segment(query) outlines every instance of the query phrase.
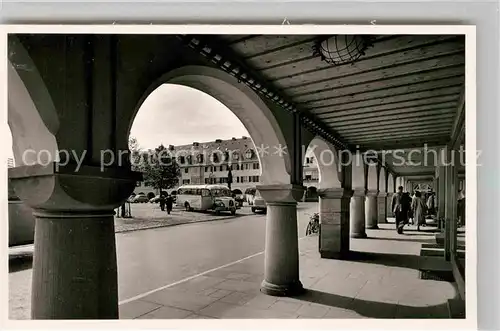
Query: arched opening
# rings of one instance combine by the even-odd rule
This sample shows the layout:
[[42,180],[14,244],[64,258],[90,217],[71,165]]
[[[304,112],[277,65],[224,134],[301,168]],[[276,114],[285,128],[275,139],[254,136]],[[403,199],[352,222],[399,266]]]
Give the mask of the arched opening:
[[[225,106],[236,116],[247,131],[253,144],[253,156],[259,160],[259,169],[260,177],[258,183],[263,185],[282,184],[290,184],[290,160],[288,155],[266,152],[266,147],[273,148],[280,146],[286,147],[287,143],[276,119],[265,103],[246,85],[237,83],[235,78],[220,70],[202,66],[185,66],[165,74],[157,80],[146,90],[138,104],[129,126],[129,134],[136,115],[139,109],[150,95],[164,84],[173,84],[195,89],[209,95]],[[238,158],[248,157],[250,152],[242,151]],[[241,163],[237,167],[241,169]]]
[[304,167],[304,182],[309,183],[314,180],[320,189],[341,188],[341,172],[339,168],[338,156],[336,148],[319,137],[315,137],[309,144],[306,150],[303,163]]
[[[138,104],[128,132],[145,149],[152,149],[161,144],[171,152],[180,169],[178,185],[170,189],[178,191],[172,215],[161,214],[158,205],[148,204],[148,208],[154,208],[154,216],[162,220],[172,218],[181,219],[187,223],[197,223],[202,220],[209,220],[213,212],[195,213],[197,206],[191,205],[186,209],[184,198],[185,188],[196,186],[191,192],[199,192],[201,197],[208,197],[202,186],[212,185],[223,185],[229,188],[231,193],[240,194],[254,190],[257,185],[273,185],[290,184],[290,161],[288,155],[277,155],[271,152],[275,146],[286,146],[286,141],[272,112],[254,92],[242,84],[238,84],[234,77],[216,69],[201,67],[185,67],[168,73],[152,84],[145,92]],[[119,296],[122,300],[163,285],[168,277],[175,279],[192,276],[195,270],[207,270],[241,258],[249,252],[257,238],[266,238],[266,218],[249,212],[249,216],[257,218],[249,222],[242,222],[240,216],[246,216],[242,210],[236,212],[238,217],[222,222],[206,222],[177,227],[164,231],[159,243],[152,240],[145,242],[143,247],[128,255],[118,254],[118,266],[125,264],[136,256],[148,255],[147,251],[160,249],[165,251],[162,258],[168,265],[168,270],[162,273],[151,271],[132,292],[126,292],[136,280],[132,278],[134,271],[150,267],[144,259],[139,258],[141,266],[130,267],[131,272],[119,274],[120,291]],[[153,136],[156,142],[149,144],[138,135],[137,125],[142,122],[144,116],[151,117],[141,125],[146,133]],[[174,100],[176,104],[166,102],[158,104],[159,112],[147,114],[153,100]],[[236,232],[245,234],[239,239],[242,249],[234,250],[234,240],[226,240]],[[152,122],[163,123],[163,130],[156,136]],[[236,124],[243,127],[244,133],[224,129]],[[184,129],[185,134],[176,141],[171,137]],[[187,252],[178,258],[179,247],[188,247]],[[258,153],[262,146],[271,148],[270,153]],[[212,107],[212,103],[225,110],[220,114]],[[232,182],[230,188],[227,181],[230,169],[232,176]],[[168,88],[174,91],[170,96],[163,94]],[[198,112],[192,112],[188,109],[192,103]],[[220,216],[231,217],[230,213],[222,212]],[[159,115],[170,113],[174,117],[164,117]],[[133,205],[132,208],[143,208],[146,206]],[[210,131],[214,134],[211,138],[206,133]],[[173,242],[178,244],[172,249]],[[249,238],[246,244],[244,238]],[[140,217],[136,212],[135,217]]]

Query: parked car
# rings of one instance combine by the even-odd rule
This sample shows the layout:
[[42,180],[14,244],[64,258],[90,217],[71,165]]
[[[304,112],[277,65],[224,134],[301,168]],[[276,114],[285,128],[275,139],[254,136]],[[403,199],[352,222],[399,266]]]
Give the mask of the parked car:
[[254,199],[253,200],[253,204],[251,209],[253,213],[261,212],[266,213],[267,211],[267,206],[264,200],[261,196],[258,190],[255,193]]
[[145,203],[149,202],[148,196],[139,194],[132,198],[130,202],[133,203]]
[[157,195],[148,201],[151,203],[159,203],[160,197],[160,195]]
[[17,196],[9,179],[8,186],[8,205],[9,243],[8,241],[9,247],[28,244],[32,244],[34,242],[35,220],[32,209],[21,201]]

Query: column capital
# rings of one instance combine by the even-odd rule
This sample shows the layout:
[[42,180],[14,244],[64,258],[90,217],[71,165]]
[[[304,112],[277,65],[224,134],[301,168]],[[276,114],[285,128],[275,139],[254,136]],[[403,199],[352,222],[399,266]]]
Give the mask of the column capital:
[[142,174],[125,168],[103,168],[96,166],[70,164],[64,165],[55,162],[47,165],[37,165],[23,166],[9,169],[9,175],[17,195],[29,206],[42,213],[62,213],[85,214],[89,213],[89,217],[94,213],[100,215],[99,211],[108,211],[114,209],[127,199],[135,187],[135,182],[142,179]]
[[301,185],[291,184],[277,184],[273,185],[257,185],[256,189],[259,191],[262,197],[266,203],[295,203],[298,201],[300,201],[303,196],[305,189],[305,187]]
[[353,192],[352,196],[355,197],[365,197],[367,192],[366,190],[362,189],[354,189]]
[[324,189],[319,189],[318,191],[318,195],[322,198],[328,199],[331,198],[348,198],[352,197],[354,191],[349,189],[339,188],[328,188]]
[[368,197],[374,197],[378,196],[379,192],[375,190],[367,190],[365,195]]

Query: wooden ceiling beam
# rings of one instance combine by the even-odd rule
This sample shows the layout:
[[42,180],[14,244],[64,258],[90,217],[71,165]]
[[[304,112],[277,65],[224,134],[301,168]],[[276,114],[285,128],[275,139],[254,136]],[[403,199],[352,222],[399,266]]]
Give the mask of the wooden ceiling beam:
[[428,135],[436,133],[440,133],[445,136],[449,131],[450,124],[442,124],[430,127],[425,126],[421,126],[402,128],[398,128],[391,130],[386,131],[382,130],[373,131],[367,130],[367,132],[348,132],[342,135],[343,139],[350,140],[361,141],[366,139],[369,140],[374,140],[385,137],[410,137],[417,134],[420,135]]
[[300,73],[295,76],[284,79],[272,80],[282,88],[288,89],[320,84],[332,80],[338,80],[343,78],[358,79],[355,77],[364,77],[360,74],[366,74],[372,72],[376,72],[382,75],[389,75],[388,71],[402,72],[414,71],[417,63],[424,63],[421,67],[426,67],[425,63],[429,61],[451,57],[458,55],[464,56],[465,48],[465,44],[455,41],[430,46],[399,52],[389,54],[381,57],[359,60],[352,65],[348,66],[333,66],[311,73]]
[[465,84],[462,89],[459,101],[457,107],[450,137],[450,141],[449,148],[457,148],[461,143],[463,133],[464,135],[465,129]]
[[454,116],[452,113],[445,113],[443,114],[434,112],[432,115],[416,115],[408,117],[381,117],[378,121],[375,117],[372,121],[350,121],[344,122],[340,121],[331,123],[332,122],[326,122],[331,125],[337,130],[345,130],[361,128],[386,127],[392,127],[393,125],[404,124],[412,124],[416,125],[425,123],[428,124],[433,121],[452,120]]
[[455,94],[442,95],[415,100],[397,102],[384,104],[367,106],[363,107],[353,107],[350,105],[345,106],[324,108],[319,110],[314,109],[314,113],[318,115],[332,113],[340,115],[344,114],[348,114],[353,111],[361,111],[365,110],[376,111],[380,111],[398,109],[403,109],[409,107],[414,107],[424,105],[456,101],[458,100],[460,96],[459,93],[453,93]]
[[363,137],[362,139],[358,139],[352,138],[354,139],[348,140],[354,145],[359,145],[368,146],[371,144],[391,142],[395,143],[402,142],[413,142],[417,143],[418,142],[422,144],[416,147],[422,147],[427,141],[432,142],[446,140],[446,134],[431,134],[426,133],[424,134],[417,134],[410,137],[402,135],[381,137],[378,137],[375,139],[368,137]]
[[292,95],[299,97],[306,94],[323,92],[334,89],[374,82],[383,82],[390,79],[396,78],[400,78],[408,76],[425,74],[429,72],[461,65],[465,64],[465,55],[460,53],[407,64],[378,70],[371,71],[343,77],[334,78],[305,86],[286,87],[277,83],[278,88],[285,90]]
[[342,86],[334,88],[328,88],[321,91],[310,91],[301,95],[294,95],[294,101],[301,104],[308,101],[320,100],[326,98],[341,96],[369,91],[383,90],[393,88],[419,83],[429,82],[437,79],[441,79],[453,77],[459,77],[464,75],[464,65],[458,65],[450,67],[438,69],[431,69],[426,72],[401,76],[378,81],[361,83],[357,82],[353,82],[348,86]]
[[437,88],[426,91],[383,97],[366,100],[354,101],[342,103],[338,103],[333,100],[327,102],[311,104],[308,104],[309,107],[314,108],[317,112],[321,109],[325,108],[336,111],[351,109],[356,109],[377,106],[384,105],[397,104],[402,102],[419,101],[431,98],[460,94],[461,89],[461,85],[457,85],[451,87]]
[[450,109],[456,109],[456,101],[451,101],[447,102],[421,105],[417,106],[410,106],[403,108],[388,109],[384,110],[378,109],[372,110],[372,108],[368,109],[364,109],[359,111],[339,112],[338,113],[332,112],[333,113],[316,114],[313,112],[319,119],[326,120],[341,120],[364,119],[364,118],[376,115],[385,116],[403,114],[408,114],[410,113],[417,114],[421,111],[438,110],[442,110],[447,111]]
[[375,143],[367,143],[359,147],[359,151],[373,150],[380,151],[384,151],[403,150],[417,148],[422,148],[422,146],[430,146],[428,147],[437,146],[441,146],[445,145],[447,141],[444,136],[438,136],[434,137],[428,137],[424,140],[418,139],[412,141],[404,140],[391,140],[387,142]]
[[464,75],[460,75],[456,77],[437,79],[429,81],[419,82],[412,84],[376,90],[370,90],[362,91],[358,93],[341,95],[323,99],[304,102],[299,104],[315,108],[324,105],[333,104],[331,105],[344,104],[373,100],[378,100],[382,98],[399,96],[402,95],[410,95],[423,92],[431,91],[437,89],[449,88],[462,86],[464,82]]
[[[401,52],[407,50],[421,47],[432,44],[453,40],[456,36],[445,35],[435,36],[412,35],[396,36],[389,36],[385,38],[381,38],[373,42],[373,47],[366,50],[366,55],[358,60],[357,64],[379,57],[386,56],[392,53]],[[301,52],[298,54],[290,54],[290,59],[294,59],[283,64],[277,65],[270,64],[267,68],[262,69],[262,73],[270,77],[275,77],[274,80],[281,80],[305,73],[312,73],[330,68],[332,66],[324,61],[318,62],[318,57],[314,56],[306,56]],[[343,65],[347,67],[348,65]]]

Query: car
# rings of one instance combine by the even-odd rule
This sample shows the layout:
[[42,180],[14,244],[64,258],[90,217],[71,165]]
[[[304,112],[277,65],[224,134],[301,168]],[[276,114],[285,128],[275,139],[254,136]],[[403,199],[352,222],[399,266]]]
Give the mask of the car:
[[266,203],[257,190],[253,200],[253,204],[251,208],[251,211],[254,213],[261,212],[266,213],[267,211],[267,207]]
[[[151,203],[159,203],[160,199],[160,195],[157,195],[148,201]],[[175,195],[171,195],[173,202],[174,204],[176,201],[176,197]],[[167,197],[166,195],[165,198]]]
[[152,203],[159,203],[160,199],[160,195],[156,195],[156,196],[150,199],[149,202]]
[[130,202],[133,203],[145,203],[149,202],[149,200],[146,195],[136,195],[136,196],[132,198]]

